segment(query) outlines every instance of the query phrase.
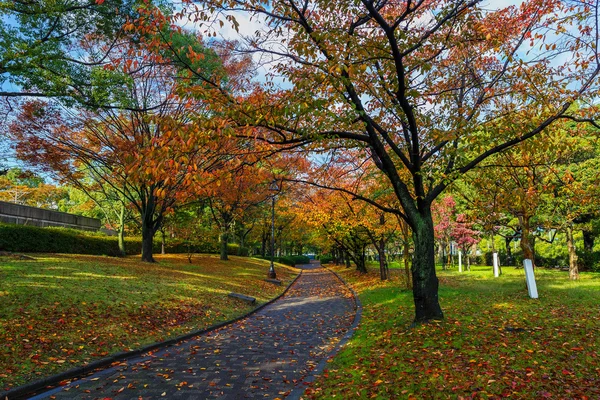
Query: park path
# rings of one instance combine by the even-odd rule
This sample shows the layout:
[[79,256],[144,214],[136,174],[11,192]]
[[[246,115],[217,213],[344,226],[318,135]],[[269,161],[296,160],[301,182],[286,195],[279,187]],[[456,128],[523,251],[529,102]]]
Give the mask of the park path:
[[355,315],[356,306],[351,293],[335,275],[318,265],[304,265],[302,274],[283,297],[252,315],[237,322],[138,359],[127,361],[118,366],[74,382],[69,386],[38,395],[35,399],[49,398],[66,399],[227,399],[284,398],[293,391],[295,397],[304,387],[304,382],[319,362],[331,351],[352,325]]

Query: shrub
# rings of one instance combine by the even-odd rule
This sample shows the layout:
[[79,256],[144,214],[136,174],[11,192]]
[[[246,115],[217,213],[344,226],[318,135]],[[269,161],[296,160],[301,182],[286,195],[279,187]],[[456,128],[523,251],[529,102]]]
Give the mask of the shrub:
[[[88,233],[71,229],[51,227],[44,228],[29,226],[6,224],[0,224],[0,250],[14,252],[33,252],[62,253],[119,256],[118,242],[116,237]],[[130,239],[126,240],[127,252],[139,253],[141,249],[141,239]]]
[[[518,250],[512,252],[512,260],[510,263],[507,257],[506,249],[500,249],[498,252],[499,262],[501,266],[523,266],[523,260],[522,251]],[[485,256],[485,265],[492,266],[493,264],[492,251],[485,253],[484,258]],[[478,256],[476,263],[480,263],[481,256]],[[537,257],[536,260],[537,263]]]
[[589,251],[581,250],[577,252],[578,256],[578,264],[581,269],[596,272],[600,272],[600,252],[596,251]]
[[229,243],[227,246],[227,254],[230,255],[242,256],[247,257],[249,254],[249,249],[245,247],[242,247],[238,244],[233,243]]
[[300,255],[292,255],[290,256],[279,257],[277,261],[283,264],[294,266],[298,264],[308,264],[310,263],[310,259],[306,256]]
[[[62,253],[119,256],[118,238],[114,236],[108,236],[102,233],[81,231],[72,229],[55,227],[39,227],[9,224],[0,224],[0,250],[12,252],[39,253]],[[213,243],[191,243],[175,239],[176,240],[167,240],[165,248],[166,253],[188,253],[191,249],[191,253],[218,253],[218,246]],[[141,237],[125,237],[125,245],[127,254],[132,255],[140,254],[142,246]],[[231,254],[238,255],[248,255],[248,249],[234,246]],[[155,237],[153,249],[157,255],[161,250],[161,242],[159,237]]]
[[330,263],[333,259],[334,258],[330,255],[321,255],[319,258],[321,264],[326,264]]
[[[293,266],[300,264],[309,264],[310,260],[307,256],[299,255],[288,255],[290,256],[275,257],[273,261],[283,264]],[[270,256],[259,256],[256,258],[267,260],[271,260]]]

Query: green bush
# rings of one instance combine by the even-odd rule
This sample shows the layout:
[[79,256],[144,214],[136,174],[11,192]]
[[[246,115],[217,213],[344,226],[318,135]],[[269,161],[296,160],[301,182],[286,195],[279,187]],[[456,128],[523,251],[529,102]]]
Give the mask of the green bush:
[[[83,254],[119,256],[118,242],[116,237],[97,235],[71,229],[51,227],[44,228],[29,226],[6,224],[0,224],[0,250],[14,252],[35,252]],[[129,254],[138,254],[141,250],[141,240],[137,238],[128,238],[125,243]]]
[[[310,260],[307,256],[299,255],[292,255],[288,256],[276,257],[275,256],[274,261],[282,264],[293,266],[300,264],[309,264]],[[267,260],[271,260],[270,256],[259,256],[256,258]]]
[[242,256],[247,257],[249,254],[249,249],[245,247],[242,247],[238,244],[232,243],[228,243],[227,248],[227,254],[229,255]]
[[[57,227],[39,227],[9,224],[0,224],[0,250],[12,252],[39,253],[62,253],[119,256],[118,238],[114,236],[109,236],[96,232],[89,232]],[[174,240],[167,240],[165,248],[166,253],[188,253],[191,249],[191,253],[211,253],[215,254],[219,252],[218,245],[211,243],[192,243],[191,248],[188,241]],[[125,237],[125,244],[127,255],[141,254],[142,246],[141,237]],[[161,251],[161,239],[155,235],[153,246],[154,253],[158,255]],[[248,255],[248,249],[237,246],[232,254]]]
[[581,269],[584,270],[596,272],[600,272],[600,252],[596,251],[589,251],[581,250],[577,252],[578,256],[578,264]]
[[308,264],[310,263],[310,259],[306,256],[298,255],[292,255],[290,256],[279,257],[277,261],[283,264],[294,266],[300,264]]
[[321,264],[326,264],[330,263],[333,259],[334,258],[330,255],[321,255],[319,258]]
[[[501,266],[523,266],[523,258],[521,249],[512,252],[512,260],[513,261],[509,262],[505,248],[498,251],[499,262]],[[493,266],[493,260],[492,251],[485,253],[483,257],[485,258],[485,265],[489,266]],[[477,256],[475,263],[480,265],[484,264],[480,264],[481,256]],[[536,260],[537,263],[537,257]]]

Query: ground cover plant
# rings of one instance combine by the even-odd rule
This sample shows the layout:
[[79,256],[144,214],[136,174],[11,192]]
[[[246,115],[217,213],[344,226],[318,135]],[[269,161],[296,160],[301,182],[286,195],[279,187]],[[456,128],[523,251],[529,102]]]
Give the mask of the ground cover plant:
[[402,289],[400,274],[393,274],[390,282],[381,282],[375,268],[366,277],[342,266],[332,268],[343,276],[358,292],[364,307],[361,324],[348,344],[334,359],[309,391],[312,399],[353,398],[361,399],[420,398],[482,399],[487,398],[598,398],[600,394],[600,338],[598,334],[600,323],[600,273],[583,273],[579,282],[569,281],[568,272],[537,268],[536,274],[540,299],[528,299],[523,270],[505,266],[501,278],[494,278],[490,267],[472,267],[472,272],[440,271],[440,299],[448,311],[445,321],[428,323],[409,329],[413,317],[411,292]]
[[195,255],[190,265],[185,255],[158,256],[156,264],[142,263],[138,257],[118,258],[78,255],[35,255],[36,261],[20,261],[6,257],[0,260],[0,389],[6,389],[101,358],[114,353],[135,348],[209,326],[243,314],[254,307],[227,297],[228,292],[233,291],[256,297],[258,303],[263,303],[278,295],[297,274],[297,270],[281,265],[276,266],[277,276],[284,283],[280,287],[264,281],[268,270],[268,262],[261,260],[233,257],[227,262],[220,261],[218,255]]

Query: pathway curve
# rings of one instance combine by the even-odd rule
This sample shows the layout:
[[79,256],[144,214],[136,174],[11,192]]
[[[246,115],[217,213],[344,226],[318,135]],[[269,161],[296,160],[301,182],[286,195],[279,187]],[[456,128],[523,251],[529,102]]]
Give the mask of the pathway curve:
[[79,381],[74,381],[71,386],[45,393],[34,398],[79,399],[212,399],[283,398],[296,388],[302,388],[311,371],[333,348],[351,326],[355,315],[355,302],[349,290],[330,272],[317,265],[305,265],[302,274],[283,297],[254,314],[235,323],[136,360],[132,360]]

